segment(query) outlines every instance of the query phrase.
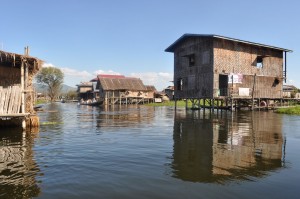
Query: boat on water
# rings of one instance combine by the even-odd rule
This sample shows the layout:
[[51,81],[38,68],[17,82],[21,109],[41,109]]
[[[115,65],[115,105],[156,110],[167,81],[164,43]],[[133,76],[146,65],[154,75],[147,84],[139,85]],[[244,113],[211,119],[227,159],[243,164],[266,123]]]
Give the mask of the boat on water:
[[98,101],[94,99],[92,100],[88,99],[90,100],[81,100],[80,103],[77,104],[81,105],[96,106],[102,105],[103,103],[103,101]]

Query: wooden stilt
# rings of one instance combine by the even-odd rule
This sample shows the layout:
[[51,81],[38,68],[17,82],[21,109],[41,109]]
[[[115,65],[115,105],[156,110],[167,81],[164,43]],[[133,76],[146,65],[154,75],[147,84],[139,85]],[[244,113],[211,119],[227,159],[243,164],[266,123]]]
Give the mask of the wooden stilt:
[[237,109],[237,100],[235,100],[235,112]]
[[[21,68],[21,113],[23,113],[24,115],[25,111],[25,94],[24,79],[24,66],[25,68],[24,64],[25,65],[23,60],[22,59]],[[26,118],[22,119],[22,128],[25,129],[26,129],[26,123],[25,119]]]
[[185,107],[187,111],[188,108],[188,99],[186,99],[185,102]]
[[254,94],[255,90],[256,78],[256,74],[254,74],[253,82],[252,95],[252,110],[254,110]]

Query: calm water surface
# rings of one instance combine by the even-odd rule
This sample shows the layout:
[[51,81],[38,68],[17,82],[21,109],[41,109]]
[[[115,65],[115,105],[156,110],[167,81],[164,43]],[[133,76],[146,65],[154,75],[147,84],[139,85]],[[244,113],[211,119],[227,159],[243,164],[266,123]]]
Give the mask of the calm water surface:
[[57,103],[45,105],[44,112],[39,112],[41,127],[30,133],[24,133],[19,129],[0,129],[0,198],[156,198],[273,198],[300,198],[300,116],[279,115],[272,112],[259,112],[217,113],[211,114],[207,111],[186,111],[180,108],[175,112],[173,108],[167,107],[145,107],[141,106],[115,107],[108,110],[93,107]]

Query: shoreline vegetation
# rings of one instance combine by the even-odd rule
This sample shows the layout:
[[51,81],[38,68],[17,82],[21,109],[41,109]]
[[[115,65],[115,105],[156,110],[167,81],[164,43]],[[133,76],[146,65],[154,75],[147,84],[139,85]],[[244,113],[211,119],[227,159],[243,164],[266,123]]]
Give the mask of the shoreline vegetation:
[[[300,115],[300,105],[297,105],[297,106],[281,108],[279,108],[274,112],[281,114],[299,115]],[[175,107],[175,101],[165,101],[161,103],[153,103],[145,104],[145,106],[159,107],[164,106],[171,107]],[[178,101],[177,102],[177,107],[184,107],[186,106],[186,102],[184,100],[180,100]],[[47,100],[37,100],[37,101],[35,105],[43,104],[47,103]],[[191,101],[188,101],[188,108],[191,108],[192,106],[192,105]],[[200,104],[201,105],[203,105],[203,101],[201,99]]]
[[[157,103],[153,103],[145,104],[145,106],[154,106],[158,107],[163,106],[175,107],[175,101],[163,101],[165,102]],[[178,100],[177,103],[177,107],[185,107],[186,105],[186,101],[184,100]],[[189,99],[187,106],[188,108],[192,108],[192,103]],[[200,100],[200,106],[203,106],[204,102],[203,100]],[[207,102],[205,102],[205,105],[207,106],[211,105]],[[217,102],[213,103],[216,105],[217,105]],[[197,108],[197,103],[196,106]]]
[[[297,106],[282,108],[277,109],[275,112],[281,114],[299,115],[300,115],[300,105],[297,105]],[[175,107],[175,101],[165,101],[161,103],[156,103],[144,104],[147,106],[159,107],[162,106]],[[184,107],[186,106],[186,102],[183,100],[179,100],[181,101],[177,101],[177,107]],[[188,106],[189,108],[192,107],[192,104],[189,100],[188,102]],[[203,103],[201,100],[200,104],[202,105]]]
[[284,108],[280,108],[275,111],[276,113],[283,114],[296,115],[300,115],[300,107],[298,104],[297,106]]
[[[158,107],[162,106],[175,107],[175,101],[163,101],[165,102],[158,103],[154,103],[144,104],[147,106],[151,106]],[[186,101],[184,100],[178,100],[177,103],[177,107],[185,107],[186,105]],[[192,107],[192,102],[190,101],[189,100],[187,105],[189,109],[190,108]],[[203,105],[203,100],[201,100],[200,103],[200,105]],[[205,104],[208,105],[208,103]]]
[[47,103],[47,100],[42,99],[38,99],[37,101],[36,99],[35,105],[38,105]]

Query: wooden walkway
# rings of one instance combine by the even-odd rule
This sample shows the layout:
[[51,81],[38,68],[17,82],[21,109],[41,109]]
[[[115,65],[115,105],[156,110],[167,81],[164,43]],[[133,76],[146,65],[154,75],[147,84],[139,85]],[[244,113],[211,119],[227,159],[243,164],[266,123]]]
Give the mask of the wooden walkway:
[[4,87],[0,86],[0,117],[22,117],[27,115],[29,114],[21,113],[20,112],[21,104],[21,100],[22,90],[20,85],[13,85],[15,86],[10,86],[6,88],[2,88]]

